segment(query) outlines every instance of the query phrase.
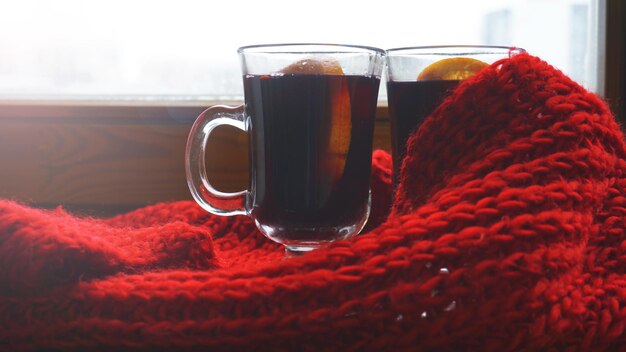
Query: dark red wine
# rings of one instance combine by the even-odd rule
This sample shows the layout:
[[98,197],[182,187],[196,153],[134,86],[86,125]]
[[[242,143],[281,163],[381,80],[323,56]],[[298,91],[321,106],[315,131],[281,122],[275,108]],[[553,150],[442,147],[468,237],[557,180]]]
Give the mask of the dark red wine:
[[246,112],[249,117],[252,197],[249,206],[253,216],[267,236],[289,246],[290,242],[302,244],[329,241],[352,235],[354,226],[362,226],[367,218],[369,207],[369,184],[371,169],[371,155],[376,104],[380,78],[371,76],[286,74],[268,76],[249,75],[244,77],[244,87],[246,99]]
[[406,153],[406,145],[408,138],[413,132],[417,130],[427,116],[431,114],[442,101],[460,82],[456,80],[431,80],[427,81],[387,81],[389,109],[392,135],[392,145],[393,173],[394,185],[397,184],[402,161]]

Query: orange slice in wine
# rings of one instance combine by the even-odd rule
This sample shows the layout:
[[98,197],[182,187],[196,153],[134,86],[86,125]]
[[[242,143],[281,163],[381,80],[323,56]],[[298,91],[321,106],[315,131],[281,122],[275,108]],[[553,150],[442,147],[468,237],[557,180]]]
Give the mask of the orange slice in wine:
[[431,64],[421,71],[416,80],[463,80],[472,76],[479,71],[488,66],[488,64],[482,61],[476,59],[463,57],[455,57],[451,58],[448,58],[437,61]]
[[306,58],[288,65],[279,72],[289,74],[326,74],[343,75],[343,71],[338,61],[331,58]]
[[[327,180],[335,186],[343,174],[350,145],[352,124],[351,119],[351,110],[350,93],[345,76],[340,79],[333,78],[328,85],[330,106],[328,112],[329,116],[325,146],[325,154],[321,161],[324,175],[330,178]],[[307,58],[298,61],[282,69],[280,72],[286,74],[315,74],[341,76],[344,74],[340,64],[337,60],[330,58]],[[323,197],[328,195],[319,195]]]

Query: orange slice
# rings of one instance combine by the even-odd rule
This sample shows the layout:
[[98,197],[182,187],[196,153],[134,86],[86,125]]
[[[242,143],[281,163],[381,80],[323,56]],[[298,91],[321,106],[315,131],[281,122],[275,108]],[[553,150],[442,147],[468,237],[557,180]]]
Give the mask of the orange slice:
[[[350,93],[345,76],[339,80],[333,79],[329,85],[329,91],[330,107],[328,112],[329,120],[326,146],[325,151],[325,155],[320,162],[322,166],[324,175],[328,177],[326,181],[336,185],[343,174],[351,139],[351,126],[352,128]],[[307,58],[298,61],[282,69],[280,72],[287,74],[312,74],[335,75],[343,75],[344,73],[338,61],[331,58]],[[326,198],[329,195],[319,195]]]
[[343,71],[338,61],[331,58],[306,58],[288,65],[279,72],[289,74],[326,74],[343,75]]
[[479,71],[488,66],[488,64],[482,61],[476,59],[463,57],[454,57],[452,58],[442,59],[431,64],[421,71],[416,80],[463,80],[470,77]]

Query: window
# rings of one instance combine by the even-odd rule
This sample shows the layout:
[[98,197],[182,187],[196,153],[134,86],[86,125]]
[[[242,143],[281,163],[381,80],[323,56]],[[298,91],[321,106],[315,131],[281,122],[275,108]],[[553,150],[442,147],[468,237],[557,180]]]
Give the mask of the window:
[[[93,100],[176,100],[207,101],[240,99],[242,94],[237,47],[249,44],[289,42],[329,42],[367,45],[385,48],[420,45],[451,44],[491,44],[520,46],[553,64],[589,88],[598,91],[601,86],[597,54],[600,47],[597,16],[598,0],[521,0],[513,1],[491,0],[480,1],[450,0],[415,2],[400,0],[350,2],[333,0],[300,1],[280,0],[253,1],[235,0],[219,2],[200,0],[112,0],[106,1],[58,0],[14,0],[3,3],[0,18],[0,100],[88,99]],[[381,98],[385,96],[383,84]]]
[[[307,1],[267,0],[261,1],[153,0],[5,0],[0,7],[0,163],[0,196],[46,207],[62,206],[90,214],[112,214],[161,201],[189,199],[183,164],[185,141],[192,121],[208,104],[241,99],[242,86],[236,48],[247,44],[301,42],[325,42],[369,45],[383,48],[445,44],[483,44],[516,45],[547,60],[589,88],[602,93],[606,57],[606,95],[616,108],[623,93],[623,45],[625,12],[622,0],[512,0],[350,1],[324,0]],[[226,130],[212,138],[207,172],[220,191],[239,191],[247,185],[246,136]],[[389,128],[383,83],[374,140],[375,148],[389,149]]]

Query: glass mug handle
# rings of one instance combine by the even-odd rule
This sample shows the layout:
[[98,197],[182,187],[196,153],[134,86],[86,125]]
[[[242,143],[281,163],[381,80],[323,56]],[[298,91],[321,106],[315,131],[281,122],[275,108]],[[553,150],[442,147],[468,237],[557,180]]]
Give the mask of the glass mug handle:
[[242,105],[236,107],[217,105],[207,109],[200,114],[194,123],[189,134],[186,146],[185,164],[187,183],[193,197],[201,207],[211,213],[224,216],[241,215],[247,215],[246,202],[247,190],[231,193],[222,192],[215,189],[210,183],[207,177],[205,159],[206,145],[211,133],[216,127],[227,125],[235,127],[247,133],[244,121],[244,106]]

